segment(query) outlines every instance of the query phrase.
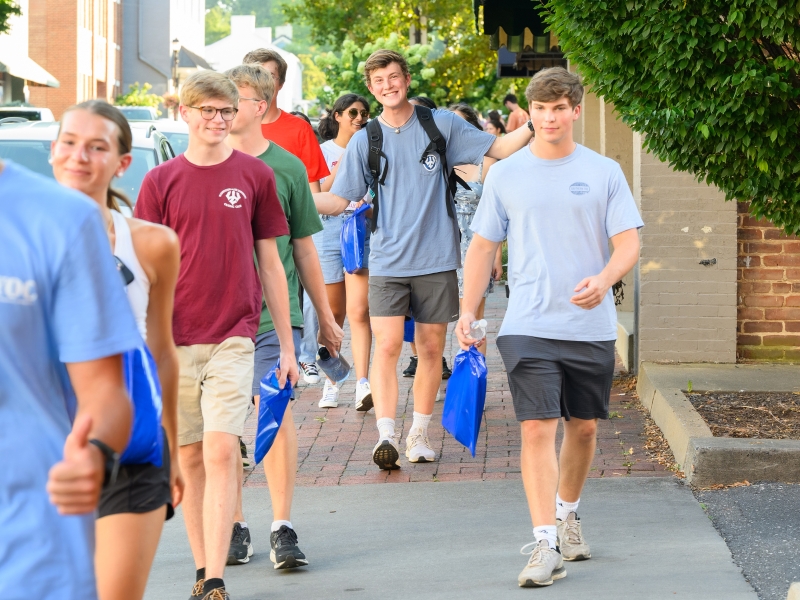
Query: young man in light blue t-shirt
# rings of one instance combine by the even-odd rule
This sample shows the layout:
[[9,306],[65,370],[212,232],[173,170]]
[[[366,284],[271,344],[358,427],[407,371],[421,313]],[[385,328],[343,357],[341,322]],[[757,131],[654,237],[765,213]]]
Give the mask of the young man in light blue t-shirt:
[[[530,560],[517,579],[522,587],[545,586],[566,575],[562,560],[585,560],[591,556],[577,516],[578,503],[595,451],[597,419],[606,419],[615,360],[616,316],[611,287],[636,264],[639,252],[638,228],[643,224],[619,164],[573,142],[573,125],[580,115],[583,90],[579,77],[559,67],[538,72],[525,90],[536,135],[532,144],[492,168],[485,182],[482,198],[471,226],[475,233],[465,260],[463,312],[455,331],[463,349],[477,342],[468,336],[475,311],[482,298],[498,244],[508,238],[510,301],[497,341],[507,371],[515,412],[522,429],[521,471],[536,536]],[[564,417],[564,438],[558,460],[555,449],[556,431],[560,418]],[[609,257],[609,240],[615,251]]]

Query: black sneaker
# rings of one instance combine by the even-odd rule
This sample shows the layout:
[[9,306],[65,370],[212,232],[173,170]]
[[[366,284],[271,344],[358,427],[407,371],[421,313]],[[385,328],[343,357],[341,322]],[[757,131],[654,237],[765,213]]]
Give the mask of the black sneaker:
[[274,569],[286,569],[299,567],[308,565],[308,561],[297,545],[298,538],[294,530],[283,524],[278,531],[272,532],[270,537],[271,547],[270,559],[274,564]]
[[249,528],[243,528],[238,522],[234,522],[233,531],[226,564],[231,565],[244,564],[248,562],[253,554],[254,550],[251,542],[251,538]]
[[417,356],[411,356],[409,365],[403,372],[403,377],[407,377],[411,378],[415,377],[416,372],[417,368],[418,358]]
[[192,592],[190,596],[190,600],[203,597],[203,590],[204,580],[200,579],[194,584]]
[[442,372],[442,379],[445,380],[449,379],[452,374],[452,370],[448,366],[446,358],[443,355],[442,360],[443,369]]
[[225,590],[225,588],[215,588],[203,596],[203,600],[231,600],[230,596]]

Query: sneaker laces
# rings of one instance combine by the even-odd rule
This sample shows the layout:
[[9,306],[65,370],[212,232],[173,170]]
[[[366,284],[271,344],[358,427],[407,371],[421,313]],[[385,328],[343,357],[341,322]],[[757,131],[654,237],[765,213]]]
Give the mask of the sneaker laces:
[[200,578],[194,585],[192,590],[191,597],[202,597],[203,593],[204,580]]
[[580,520],[576,519],[567,519],[564,535],[565,540],[571,544],[577,545],[581,545],[585,543],[582,534]]
[[408,437],[408,447],[412,448],[418,444],[416,443],[422,442],[426,447],[430,448],[430,444],[427,436],[420,432],[415,433],[410,433]]
[[241,527],[237,522],[234,527],[232,539],[232,543],[235,544],[240,545],[244,543],[245,533],[245,528]]
[[[530,556],[528,563],[529,566],[531,566],[544,563],[543,551],[545,548],[549,549],[549,545],[545,547],[540,545],[539,541],[534,541],[522,547],[519,554]],[[526,551],[530,547],[531,551]]]
[[302,363],[302,367],[306,375],[318,375],[319,373],[316,363]]
[[325,387],[323,396],[323,400],[337,400],[338,392],[338,388],[334,385],[327,382]]
[[291,546],[296,546],[298,540],[296,532],[292,529],[284,525],[277,531],[276,542],[276,547]]
[[210,592],[205,596],[203,600],[230,600],[230,597],[224,589],[220,588],[216,588]]

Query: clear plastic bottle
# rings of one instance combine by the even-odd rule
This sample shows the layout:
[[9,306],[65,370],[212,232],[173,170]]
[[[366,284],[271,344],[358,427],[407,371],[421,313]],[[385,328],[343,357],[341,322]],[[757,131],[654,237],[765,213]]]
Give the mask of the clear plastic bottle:
[[472,321],[469,336],[473,340],[479,341],[485,337],[487,328],[487,321],[484,319]]
[[335,357],[331,355],[327,348],[323,346],[318,349],[318,355],[317,364],[329,379],[337,385],[347,379],[350,375],[351,367],[347,361],[340,355]]

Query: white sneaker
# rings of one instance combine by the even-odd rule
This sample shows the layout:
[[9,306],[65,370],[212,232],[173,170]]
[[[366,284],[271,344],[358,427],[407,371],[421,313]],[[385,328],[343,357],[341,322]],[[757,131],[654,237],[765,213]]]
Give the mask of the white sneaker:
[[373,406],[373,401],[369,381],[356,384],[356,392],[355,409],[360,412],[368,412]]
[[373,460],[380,469],[385,470],[392,470],[400,468],[399,461],[399,450],[397,444],[393,438],[381,438],[373,449]]
[[[518,583],[520,587],[539,587],[552,585],[554,580],[565,577],[567,573],[563,563],[562,556],[558,550],[550,548],[547,540],[542,540],[538,543],[534,542],[523,547],[520,552],[524,555],[530,554],[530,558],[526,566],[518,576]],[[525,551],[531,547],[533,548],[531,552]]]
[[407,438],[406,443],[406,456],[410,463],[424,463],[436,461],[436,455],[434,451],[430,446],[428,438],[419,431],[412,431]]
[[322,397],[318,404],[320,408],[334,408],[338,407],[338,397],[339,389],[331,381],[326,379]]
[[314,384],[319,383],[320,379],[318,367],[316,363],[302,363],[301,361],[300,365],[303,373],[304,381],[309,384]]

